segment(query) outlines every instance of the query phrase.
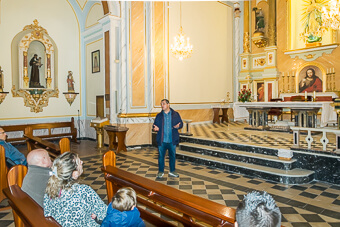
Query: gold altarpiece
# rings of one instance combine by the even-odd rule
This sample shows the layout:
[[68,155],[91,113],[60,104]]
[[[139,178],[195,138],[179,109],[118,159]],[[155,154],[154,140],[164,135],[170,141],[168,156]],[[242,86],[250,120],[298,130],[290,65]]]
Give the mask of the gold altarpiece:
[[[17,34],[14,38],[11,45],[12,59],[12,91],[13,97],[22,97],[24,100],[24,105],[30,108],[31,112],[36,112],[34,113],[42,112],[44,107],[48,106],[49,97],[58,97],[59,93],[57,81],[57,65],[56,61],[57,57],[57,50],[56,45],[52,38],[48,34],[47,30],[40,26],[38,21],[34,19],[33,24],[25,26],[22,31]],[[35,83],[32,82],[33,66],[39,72],[35,74]]]

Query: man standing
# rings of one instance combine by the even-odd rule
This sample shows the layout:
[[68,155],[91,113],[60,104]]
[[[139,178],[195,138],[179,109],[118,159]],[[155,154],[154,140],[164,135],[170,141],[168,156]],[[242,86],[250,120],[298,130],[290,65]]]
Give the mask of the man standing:
[[35,149],[30,152],[27,156],[28,167],[28,171],[23,181],[22,190],[25,192],[43,208],[43,201],[46,188],[48,180],[50,176],[51,166],[52,166],[52,162],[47,151],[43,149]]
[[166,151],[168,149],[169,157],[169,163],[170,171],[169,176],[174,177],[180,177],[175,171],[176,153],[176,147],[179,143],[179,134],[178,130],[183,127],[183,123],[179,113],[170,108],[169,100],[163,99],[161,102],[162,112],[158,113],[155,119],[153,126],[153,130],[157,132],[157,141],[159,153],[158,162],[159,167],[159,171],[156,178],[162,178],[164,174],[164,162]]
[[0,128],[0,145],[4,147],[5,150],[6,164],[10,169],[13,165],[20,165],[18,164],[27,165],[27,162],[25,156],[17,149],[12,145],[11,144],[6,142],[7,133],[2,129],[4,128]]

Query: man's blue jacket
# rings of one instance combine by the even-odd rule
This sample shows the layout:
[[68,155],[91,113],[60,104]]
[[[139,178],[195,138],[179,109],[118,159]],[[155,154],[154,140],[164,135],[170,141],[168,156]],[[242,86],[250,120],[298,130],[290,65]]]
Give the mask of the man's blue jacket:
[[0,140],[0,145],[4,147],[5,151],[5,157],[11,159],[14,163],[18,165],[20,164],[25,165],[27,166],[27,162],[25,156],[17,149],[12,145],[3,140]]
[[[178,130],[182,128],[183,127],[183,123],[181,118],[178,112],[174,111],[171,107],[170,109],[171,113],[172,134],[172,144],[174,145],[178,145],[179,143],[179,134]],[[163,142],[164,134],[164,115],[162,110],[160,113],[158,113],[155,119],[154,124],[155,125],[159,128],[159,130],[157,134],[157,142],[158,146],[161,146]],[[174,128],[179,122],[180,124],[179,128]]]

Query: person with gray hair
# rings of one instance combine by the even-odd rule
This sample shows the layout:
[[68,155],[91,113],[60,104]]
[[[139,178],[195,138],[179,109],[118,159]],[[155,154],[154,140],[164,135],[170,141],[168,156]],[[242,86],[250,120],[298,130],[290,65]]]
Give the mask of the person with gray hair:
[[238,227],[281,227],[281,213],[274,200],[271,195],[264,191],[262,192],[254,191],[244,196],[244,198],[239,204],[236,211],[236,221],[235,226]]
[[48,180],[49,180],[51,170],[52,162],[47,151],[43,149],[35,149],[28,153],[27,157],[28,167],[28,171],[23,181],[22,187],[21,189],[25,192],[43,208],[43,200]]
[[91,217],[91,213],[96,213],[99,219],[104,219],[107,209],[107,207],[98,195],[90,186],[78,183],[79,178],[83,172],[82,162],[76,153],[69,152],[65,152],[54,160],[52,167],[52,174],[48,181],[44,198],[44,213],[45,217],[52,216],[60,225],[65,226],[83,227],[88,226],[100,226]]

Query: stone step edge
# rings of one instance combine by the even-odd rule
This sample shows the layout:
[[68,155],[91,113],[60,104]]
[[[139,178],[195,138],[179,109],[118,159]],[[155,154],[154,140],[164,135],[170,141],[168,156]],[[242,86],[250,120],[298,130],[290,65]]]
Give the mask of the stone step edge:
[[[277,150],[277,149],[270,147],[262,146],[251,144],[246,144],[234,142],[226,141],[213,140],[209,138],[201,138],[190,136],[181,136],[183,135],[179,136],[189,140],[195,139],[198,140],[212,142],[228,145],[235,145],[246,148],[249,147],[251,147],[259,149],[264,149],[274,151],[272,150]],[[244,151],[243,149],[242,151]]]
[[[179,150],[175,153],[180,154],[186,156],[203,160],[209,160],[223,164],[231,165],[236,167],[248,169],[250,170],[262,172],[279,176],[294,177],[303,177],[308,176],[315,173],[313,171],[301,169],[285,170],[284,170],[267,167],[254,164],[251,164],[240,162],[230,160],[226,160],[221,158],[217,158],[213,157],[213,159],[205,158],[201,155],[202,157],[199,157],[192,155],[192,153],[180,150]],[[293,173],[298,170],[303,171],[306,173],[303,175],[299,174],[288,174],[285,172],[289,172]],[[262,168],[263,169],[256,168],[256,165],[257,166]],[[185,153],[189,153],[190,154],[185,154]],[[255,167],[255,168],[251,168],[251,167]],[[203,156],[206,157],[208,156]]]
[[238,150],[234,150],[226,148],[216,147],[199,144],[197,144],[186,142],[184,142],[179,144],[181,147],[181,145],[193,148],[202,148],[208,150],[225,153],[238,155],[246,157],[256,158],[259,159],[263,159],[271,161],[278,162],[286,164],[291,164],[297,161],[295,160],[297,159],[286,160],[282,160],[280,159],[276,156],[250,152]]

